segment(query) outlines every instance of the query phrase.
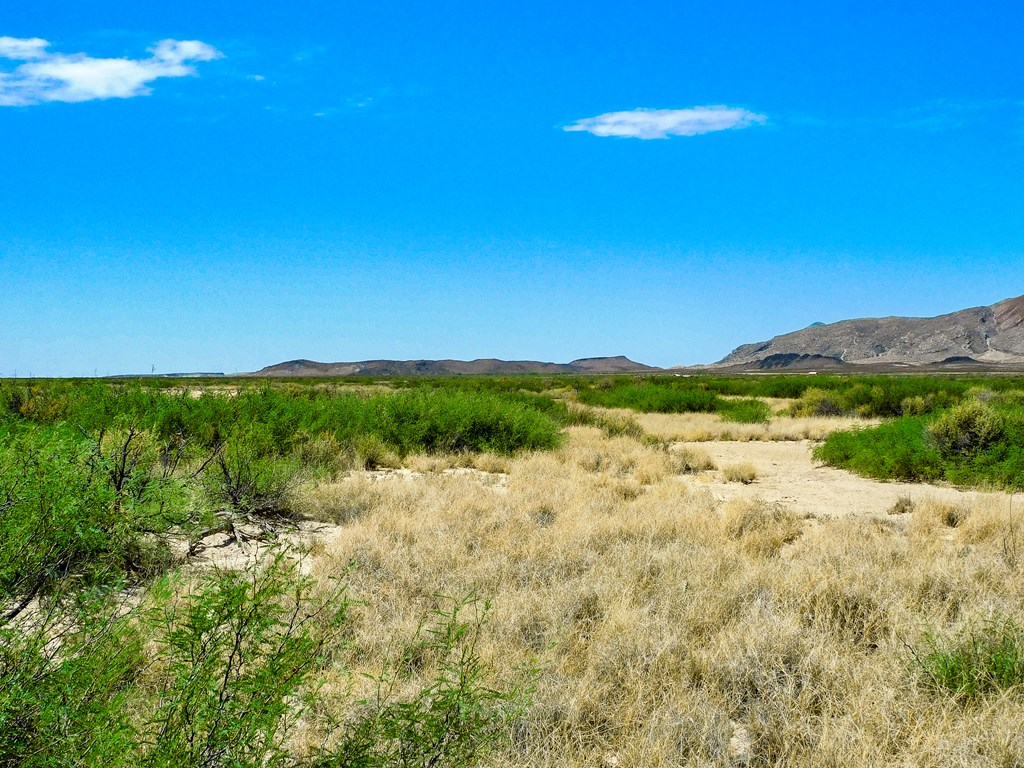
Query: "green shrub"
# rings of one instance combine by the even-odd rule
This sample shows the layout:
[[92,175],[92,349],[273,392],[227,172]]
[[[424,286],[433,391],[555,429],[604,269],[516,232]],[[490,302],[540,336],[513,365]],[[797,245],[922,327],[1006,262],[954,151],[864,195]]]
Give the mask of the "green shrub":
[[849,410],[835,393],[817,388],[808,388],[790,408],[791,415],[802,417],[825,416],[839,416]]
[[154,474],[154,467],[124,434],[106,443],[103,438],[90,440],[67,428],[25,426],[8,433],[0,452],[0,600],[19,600],[21,607],[33,597],[64,589],[64,582],[78,582],[86,585],[108,583],[130,575],[149,575],[165,566],[169,559],[167,545],[157,535],[184,517],[180,482]]
[[945,480],[958,485],[992,487],[1013,490],[1024,488],[1024,410],[1016,408],[968,401],[929,422],[927,417],[902,417],[872,428],[832,433],[814,452],[814,456],[825,463],[871,477],[917,481]]
[[234,440],[217,454],[213,470],[205,475],[207,488],[214,502],[225,504],[230,510],[244,515],[273,516],[287,513],[289,496],[299,480],[302,467],[296,458],[264,455],[259,449],[245,442],[243,437]]
[[162,670],[148,724],[140,731],[140,743],[148,742],[142,764],[159,768],[181,766],[268,766],[292,764],[284,743],[295,717],[303,711],[297,698],[312,674],[328,662],[328,651],[346,618],[348,602],[342,589],[312,599],[312,581],[301,576],[295,563],[279,550],[264,567],[216,573],[202,590],[180,602],[175,600],[167,584],[157,593],[158,605],[147,618],[161,648]]
[[723,420],[738,423],[768,423],[772,413],[770,405],[756,399],[743,399],[739,400],[725,400],[719,408],[719,412]]
[[119,615],[118,605],[109,592],[86,591],[64,604],[64,608],[41,611],[29,621],[0,626],[0,764],[12,768],[54,766],[133,766],[130,756],[137,742],[132,720],[134,688],[145,665],[142,638],[133,630],[129,616]]
[[970,399],[955,406],[935,420],[928,428],[928,435],[945,458],[972,455],[990,446],[1003,436],[1004,422],[1002,415],[991,406],[974,399]]
[[586,404],[612,408],[628,408],[642,412],[676,413],[693,412],[714,412],[718,410],[722,401],[717,395],[710,391],[644,380],[615,380],[608,388],[584,386],[577,391],[578,400]]
[[834,432],[819,446],[813,450],[814,458],[827,464],[849,470],[868,477],[914,481],[932,480],[942,478],[944,471],[944,464],[938,451],[924,440],[925,429],[921,419],[906,417],[873,428]]
[[904,397],[900,404],[900,414],[906,416],[918,416],[923,415],[931,410],[931,405],[926,398],[920,395]]
[[980,625],[970,627],[952,639],[945,639],[933,634],[925,634],[923,649],[914,651],[914,658],[926,685],[962,700],[971,700],[988,694],[1011,690],[1021,691],[1024,684],[1024,629],[1016,620],[1006,617],[997,617]]

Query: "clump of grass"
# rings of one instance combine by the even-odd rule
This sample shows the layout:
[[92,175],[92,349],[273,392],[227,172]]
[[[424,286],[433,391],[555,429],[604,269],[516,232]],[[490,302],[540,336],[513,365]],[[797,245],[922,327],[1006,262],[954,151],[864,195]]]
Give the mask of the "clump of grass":
[[939,530],[951,528],[958,528],[968,520],[971,514],[971,510],[963,505],[946,503],[933,500],[927,500],[914,505],[912,518],[914,527],[919,530]]
[[910,496],[900,496],[888,510],[888,514],[893,515],[907,514],[915,511],[915,503]]
[[717,468],[713,460],[707,452],[698,448],[687,447],[689,448],[677,449],[671,452],[676,462],[679,474],[686,474],[714,470]]
[[578,405],[572,405],[567,410],[567,424],[599,427],[608,437],[617,437],[624,436],[639,439],[643,439],[648,436],[643,428],[632,415],[627,412],[618,412],[586,407]]
[[768,504],[759,500],[737,500],[724,507],[722,514],[722,524],[725,534],[731,539],[736,540],[747,553],[757,557],[767,557],[777,554],[781,547],[797,538],[802,530],[801,520],[789,509],[776,504]]
[[752,463],[746,462],[742,462],[737,464],[727,465],[722,468],[723,479],[727,482],[735,482],[745,484],[752,484],[758,475],[756,467]]
[[923,676],[926,685],[961,700],[974,700],[986,695],[1011,690],[1021,691],[1024,684],[1024,630],[1018,621],[1010,617],[997,616],[981,624],[969,627],[949,640],[931,633],[924,635],[924,650],[913,652],[913,657]]

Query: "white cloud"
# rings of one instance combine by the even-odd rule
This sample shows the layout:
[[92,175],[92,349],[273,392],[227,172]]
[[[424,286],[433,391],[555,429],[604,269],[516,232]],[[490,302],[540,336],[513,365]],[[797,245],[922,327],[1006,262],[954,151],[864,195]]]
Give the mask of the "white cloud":
[[25,61],[45,56],[45,48],[49,45],[48,41],[38,38],[21,39],[3,36],[0,40],[0,58],[4,58]]
[[151,57],[143,59],[111,58],[94,58],[84,54],[62,54],[48,52],[50,43],[39,38],[25,39],[0,37],[0,57],[24,62],[11,71],[0,71],[0,106],[22,106],[47,102],[78,102],[111,98],[128,98],[151,93],[149,83],[159,78],[197,75],[193,63],[213,60],[224,56],[217,49],[200,41],[161,40],[149,50]]
[[672,136],[690,136],[766,123],[767,117],[741,108],[723,106],[700,106],[686,109],[636,109],[631,111],[611,112],[580,120],[562,129],[569,132],[583,131],[599,136],[623,137],[645,139],[663,139]]

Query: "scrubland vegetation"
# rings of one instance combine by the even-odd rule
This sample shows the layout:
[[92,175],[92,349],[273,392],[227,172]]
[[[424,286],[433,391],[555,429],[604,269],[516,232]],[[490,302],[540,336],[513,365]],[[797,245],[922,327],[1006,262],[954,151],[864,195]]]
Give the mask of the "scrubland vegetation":
[[[700,448],[701,439],[820,440],[819,459],[865,475],[1020,488],[1024,474],[1024,382],[1008,379],[627,376],[418,379],[382,383],[221,381],[207,391],[197,382],[4,382],[0,396],[0,766],[236,766],[1019,765],[1024,754],[1024,528],[1012,496],[953,506],[915,496],[876,516],[853,518],[836,509],[805,517],[757,496],[759,467],[714,464]],[[697,474],[750,485],[743,497],[724,502],[684,478]],[[247,553],[235,567],[212,567],[198,555],[216,538]],[[308,520],[324,525],[317,536],[295,533]]]
[[829,464],[848,469],[869,477],[923,481],[943,480],[960,485],[981,486],[1018,490],[1024,487],[1024,393],[1017,391],[998,393],[987,390],[972,390],[961,401],[947,408],[930,410],[914,407],[898,418],[875,427],[832,434],[815,452],[816,457]]

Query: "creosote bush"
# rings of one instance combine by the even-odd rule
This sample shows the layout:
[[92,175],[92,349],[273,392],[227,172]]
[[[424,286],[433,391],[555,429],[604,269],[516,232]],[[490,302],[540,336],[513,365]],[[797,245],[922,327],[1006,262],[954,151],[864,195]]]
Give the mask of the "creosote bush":
[[992,406],[977,400],[971,399],[957,405],[942,415],[928,426],[928,435],[936,445],[939,451],[945,458],[967,456],[987,448],[1002,437],[1004,428],[1003,418]]

